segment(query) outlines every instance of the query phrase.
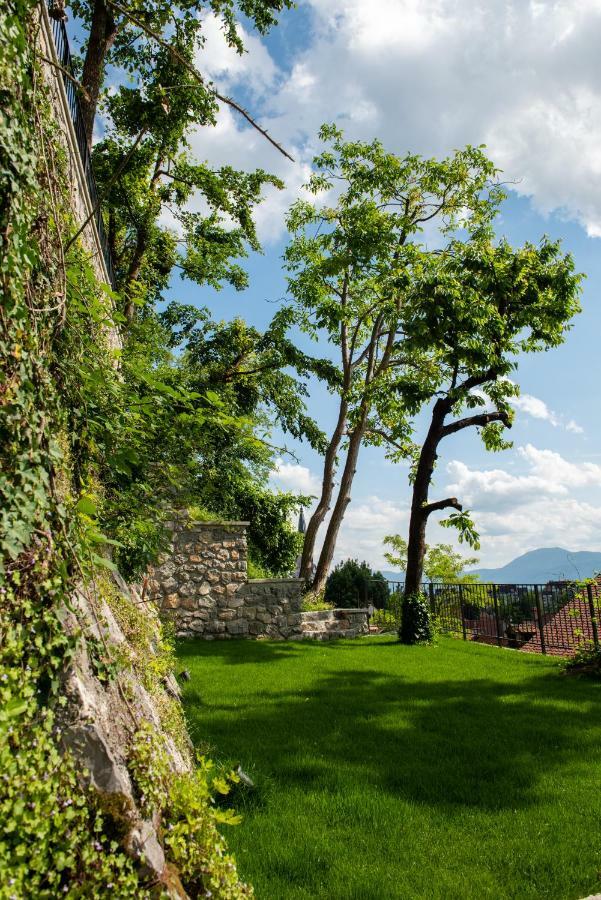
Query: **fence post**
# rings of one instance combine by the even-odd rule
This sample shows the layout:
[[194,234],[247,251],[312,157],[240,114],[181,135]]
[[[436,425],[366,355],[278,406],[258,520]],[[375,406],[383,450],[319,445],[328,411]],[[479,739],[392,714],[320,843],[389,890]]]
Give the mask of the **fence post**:
[[599,650],[599,636],[597,619],[594,601],[593,597],[592,584],[588,582],[587,587],[587,594],[592,625],[593,641],[596,652]]
[[546,655],[546,646],[544,632],[543,610],[539,587],[538,585],[534,585],[535,598],[536,602],[538,625],[542,653]]
[[493,584],[492,586],[493,590],[493,598],[495,615],[496,627],[497,643],[500,648],[502,645],[502,638],[501,627],[498,604],[497,585]]
[[461,616],[462,632],[463,636],[463,640],[467,640],[467,632],[465,620],[464,616],[463,593],[463,586],[460,582],[458,586],[459,592],[460,612]]
[[435,603],[434,588],[433,582],[429,582],[428,589],[429,587],[429,593],[430,607],[431,615],[434,616],[436,611],[435,607]]

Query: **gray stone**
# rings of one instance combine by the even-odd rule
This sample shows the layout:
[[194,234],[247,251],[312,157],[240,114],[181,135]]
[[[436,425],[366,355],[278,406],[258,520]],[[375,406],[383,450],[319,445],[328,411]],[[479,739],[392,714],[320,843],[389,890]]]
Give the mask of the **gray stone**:
[[140,821],[129,833],[126,840],[126,849],[132,857],[140,862],[143,877],[161,877],[165,867],[165,859],[163,850],[158,841],[155,829],[152,823],[148,821]]
[[132,793],[132,788],[128,773],[124,766],[118,764],[109,745],[107,736],[102,733],[99,726],[94,723],[85,724],[81,723],[66,728],[62,733],[61,738],[64,746],[71,751],[77,760],[79,770],[85,769],[88,774],[90,784],[101,792],[113,794],[122,794],[131,799]]

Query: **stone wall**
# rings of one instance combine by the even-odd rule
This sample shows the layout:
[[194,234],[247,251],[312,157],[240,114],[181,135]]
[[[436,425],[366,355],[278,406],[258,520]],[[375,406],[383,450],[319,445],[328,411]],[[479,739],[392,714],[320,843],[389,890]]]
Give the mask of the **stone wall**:
[[227,522],[187,523],[181,520],[172,523],[173,541],[171,550],[164,556],[160,565],[151,574],[149,585],[151,595],[174,621],[178,636],[201,636],[207,639],[226,639],[234,637],[267,637],[282,639],[300,636],[300,614],[302,579],[247,579],[247,522]]
[[352,638],[369,633],[369,613],[367,609],[360,608],[324,610],[313,612],[305,612],[301,614],[302,637],[306,639],[321,640],[327,640],[341,638]]
[[368,633],[368,612],[363,609],[330,610],[315,612],[301,612],[302,580],[297,578],[279,579],[247,579],[247,536],[248,522],[205,522],[189,523],[185,517],[178,517],[171,524],[173,535],[172,546],[149,578],[150,595],[173,620],[177,635],[183,637],[202,637],[208,640],[233,638],[310,639],[326,640],[341,637],[353,637]]

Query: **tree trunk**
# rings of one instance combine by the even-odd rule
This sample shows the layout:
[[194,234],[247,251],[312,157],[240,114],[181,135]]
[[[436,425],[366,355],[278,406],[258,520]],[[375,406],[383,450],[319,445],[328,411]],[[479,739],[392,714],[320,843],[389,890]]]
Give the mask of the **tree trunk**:
[[332,560],[339,532],[347,507],[351,500],[351,490],[356,470],[357,460],[365,431],[367,415],[366,408],[362,413],[360,419],[351,435],[340,486],[333,512],[326,533],[323,546],[320,555],[312,587],[316,594],[324,590],[329,570]]
[[437,449],[441,438],[445,418],[450,410],[450,402],[446,398],[437,400],[434,406],[429,430],[420,453],[413,489],[411,511],[410,517],[404,594],[408,596],[420,590],[423,574],[423,566],[426,546],[425,537],[428,513],[425,507],[428,501],[429,489],[437,457]]
[[82,83],[89,97],[81,96],[81,105],[83,116],[83,124],[89,149],[91,150],[94,122],[98,101],[104,78],[105,59],[116,37],[117,29],[114,17],[109,6],[105,5],[104,0],[97,0],[94,4],[82,74]]
[[301,559],[299,575],[308,585],[312,578],[313,556],[317,534],[329,509],[333,493],[336,458],[341,440],[345,430],[348,410],[348,402],[343,397],[340,402],[337,422],[326,452],[324,460],[321,495],[317,506],[309,521],[306,531]]

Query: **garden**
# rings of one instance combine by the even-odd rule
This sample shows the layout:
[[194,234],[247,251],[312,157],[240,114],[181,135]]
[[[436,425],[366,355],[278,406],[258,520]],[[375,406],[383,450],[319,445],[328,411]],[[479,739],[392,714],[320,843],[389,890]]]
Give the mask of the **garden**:
[[197,748],[244,773],[228,800],[242,815],[242,824],[228,829],[228,841],[236,855],[241,876],[253,883],[258,898],[353,898],[369,900],[384,898],[580,898],[598,892],[601,873],[601,831],[598,775],[601,762],[601,683],[563,676],[556,660],[442,637],[431,646],[401,646],[393,636],[324,643],[228,642],[181,642],[178,661],[191,673],[185,688],[185,707]]

